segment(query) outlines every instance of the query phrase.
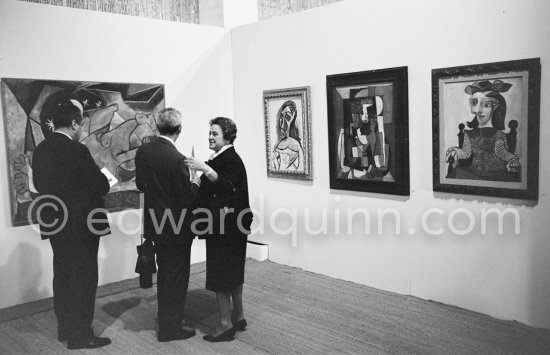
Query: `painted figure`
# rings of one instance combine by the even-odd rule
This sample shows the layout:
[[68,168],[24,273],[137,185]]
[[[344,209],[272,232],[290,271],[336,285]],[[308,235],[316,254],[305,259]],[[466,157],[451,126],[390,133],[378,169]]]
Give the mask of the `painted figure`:
[[271,162],[272,168],[279,170],[296,171],[304,171],[304,153],[302,147],[299,130],[296,124],[297,112],[296,105],[293,100],[288,100],[282,105],[277,114],[278,119],[277,128],[278,140],[273,150],[273,157]]
[[[459,141],[459,146],[454,146],[447,149],[445,161],[449,163],[449,173],[447,177],[453,178],[499,181],[519,181],[521,164],[518,157],[510,148],[507,136],[503,131],[505,128],[506,102],[501,93],[507,92],[513,85],[497,79],[493,81],[478,81],[465,87],[465,93],[470,95],[469,102],[471,114],[475,117],[466,124],[469,129],[465,129]],[[510,125],[515,134],[516,121],[511,121]],[[512,144],[515,146],[515,139]]]
[[390,144],[385,134],[382,96],[368,96],[349,100],[346,106],[344,124],[345,128],[341,130],[339,142],[339,156],[341,173],[348,178],[390,181],[394,181],[390,173],[391,161]]

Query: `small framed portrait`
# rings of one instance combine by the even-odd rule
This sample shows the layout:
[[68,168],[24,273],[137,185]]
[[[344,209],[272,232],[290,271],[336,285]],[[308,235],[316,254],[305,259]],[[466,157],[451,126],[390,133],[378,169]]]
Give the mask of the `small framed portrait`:
[[274,177],[307,180],[312,180],[311,124],[310,97],[310,87],[299,87],[293,88],[263,91],[263,99],[266,139],[266,155],[267,173],[269,177]]
[[539,127],[540,99],[540,58],[436,69],[432,70],[433,154],[434,161],[433,174],[433,191],[537,200],[538,195]]
[[330,188],[335,189],[402,195],[409,195],[408,101],[407,76],[407,67],[401,67],[327,76],[328,131],[329,153]]

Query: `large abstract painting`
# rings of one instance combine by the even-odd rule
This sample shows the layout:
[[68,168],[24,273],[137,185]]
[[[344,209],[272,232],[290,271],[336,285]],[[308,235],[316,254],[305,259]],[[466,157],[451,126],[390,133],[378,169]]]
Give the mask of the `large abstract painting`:
[[96,163],[100,168],[104,167],[119,180],[113,187],[105,199],[106,208],[110,211],[117,211],[127,208],[139,208],[139,194],[136,189],[134,156],[137,148],[151,136],[157,135],[156,115],[164,106],[164,86],[159,84],[139,84],[42,80],[3,78],[1,82],[3,115],[6,135],[10,189],[11,193],[12,221],[14,226],[29,224],[28,207],[38,195],[33,185],[31,164],[33,152],[36,146],[52,132],[52,126],[41,113],[48,98],[53,95],[68,95],[79,100],[84,109],[84,117],[81,142],[88,147]]
[[328,129],[329,143],[330,187],[336,189],[363,191],[403,195],[409,195],[408,116],[407,77],[407,67],[393,68],[327,76]]
[[434,191],[533,199],[538,198],[538,156],[540,89],[540,59],[531,59],[436,69],[432,70],[434,182]]

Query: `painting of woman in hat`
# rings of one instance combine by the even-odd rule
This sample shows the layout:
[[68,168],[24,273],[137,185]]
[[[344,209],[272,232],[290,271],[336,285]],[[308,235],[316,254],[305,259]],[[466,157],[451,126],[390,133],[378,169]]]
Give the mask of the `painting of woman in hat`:
[[[470,113],[474,116],[465,126],[461,125],[461,131],[458,135],[459,139],[459,145],[448,148],[445,153],[445,160],[449,165],[447,178],[499,181],[521,181],[521,163],[518,155],[514,154],[516,139],[509,133],[505,134],[505,119],[507,107],[506,101],[502,94],[508,91],[513,85],[496,78],[494,81],[486,80],[473,82],[465,87],[464,91],[469,97]],[[510,120],[507,124],[513,134],[518,124],[516,120]]]

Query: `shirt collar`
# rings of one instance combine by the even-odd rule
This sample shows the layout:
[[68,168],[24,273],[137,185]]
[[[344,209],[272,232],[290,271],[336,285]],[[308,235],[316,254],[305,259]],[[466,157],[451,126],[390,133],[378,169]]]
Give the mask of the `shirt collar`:
[[220,150],[214,153],[210,156],[209,160],[212,160],[231,147],[233,147],[233,144],[230,144],[223,146]]
[[73,140],[73,138],[66,133],[61,131],[54,131],[54,133],[58,133],[66,136],[70,139]]
[[162,135],[158,136],[172,143],[172,144],[175,148],[175,141],[168,137]]

